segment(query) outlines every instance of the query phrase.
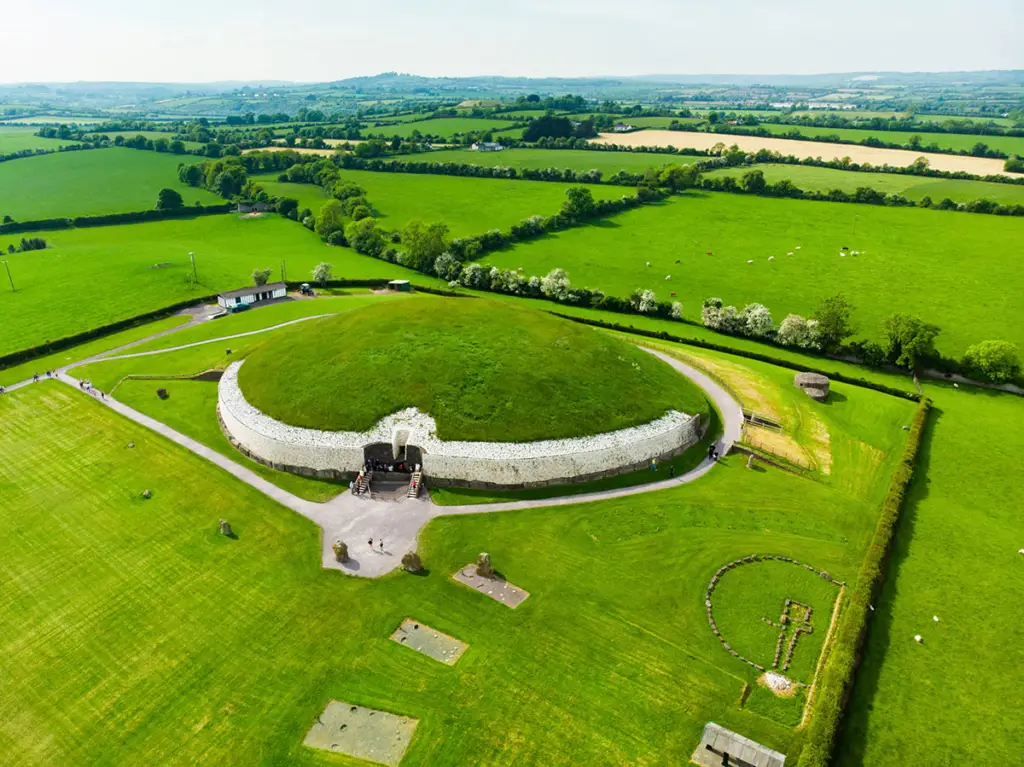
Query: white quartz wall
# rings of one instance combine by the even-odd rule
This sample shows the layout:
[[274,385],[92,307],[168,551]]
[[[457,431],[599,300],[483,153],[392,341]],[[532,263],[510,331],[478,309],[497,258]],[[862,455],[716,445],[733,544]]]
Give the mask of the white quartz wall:
[[311,469],[356,472],[362,467],[366,444],[402,442],[419,447],[423,453],[423,471],[428,478],[478,483],[513,485],[548,482],[608,472],[677,452],[699,441],[699,418],[675,411],[647,424],[588,437],[520,443],[444,441],[437,439],[435,420],[413,408],[385,417],[368,432],[329,432],[289,426],[267,416],[246,402],[237,382],[241,362],[230,365],[219,384],[219,413],[226,429],[242,447],[267,462]]

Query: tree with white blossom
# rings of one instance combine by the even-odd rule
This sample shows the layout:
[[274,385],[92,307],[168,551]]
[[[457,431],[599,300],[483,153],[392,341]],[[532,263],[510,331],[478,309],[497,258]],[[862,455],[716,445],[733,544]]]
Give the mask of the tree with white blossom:
[[671,307],[670,314],[671,318],[677,320],[681,320],[683,317],[683,307],[680,301],[673,302]]
[[541,281],[540,289],[542,294],[549,298],[553,298],[560,301],[564,301],[568,295],[571,288],[571,282],[565,270],[560,268],[555,268],[550,271]]
[[745,306],[742,313],[743,323],[742,332],[748,336],[759,338],[767,337],[775,328],[770,312],[763,304],[753,303]]

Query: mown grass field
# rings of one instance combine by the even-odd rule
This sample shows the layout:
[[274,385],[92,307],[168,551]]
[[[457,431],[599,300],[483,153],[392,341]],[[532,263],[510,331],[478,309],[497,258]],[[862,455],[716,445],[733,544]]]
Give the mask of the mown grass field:
[[[1024,420],[1024,401],[1011,395],[925,383],[925,393],[936,401],[931,430],[925,439],[923,457],[895,543],[886,586],[879,598],[837,756],[840,767],[885,763],[894,752],[907,764],[954,765],[974,763],[984,753],[983,761],[1011,763],[1018,760],[1024,736],[1024,721],[1017,713],[1024,674],[1019,659],[1024,640],[1017,595],[1024,593],[1024,580],[1019,553],[1024,529],[1019,511],[1019,457],[1023,442],[1019,426]],[[919,633],[924,639],[920,646],[912,638]],[[984,434],[984,444],[978,450],[978,436]]]
[[[864,173],[809,166],[781,164],[759,164],[753,167],[761,170],[769,184],[785,179],[790,180],[798,187],[806,191],[827,191],[838,189],[852,193],[859,187],[869,187],[887,194],[900,194],[917,201],[928,195],[936,204],[947,197],[956,202],[966,202],[978,199],[989,199],[1004,204],[1024,204],[1024,185],[1006,184],[970,180],[931,178],[896,174],[874,173]],[[704,175],[711,177],[730,175],[738,179],[753,168],[739,167],[712,171]]]
[[[563,232],[488,256],[483,262],[542,276],[556,266],[567,270],[573,282],[625,297],[637,288],[654,289],[661,300],[681,300],[688,319],[699,320],[701,301],[714,295],[740,307],[752,301],[767,305],[778,323],[790,312],[809,314],[823,297],[842,292],[854,303],[862,337],[878,338],[885,318],[895,312],[915,314],[943,328],[937,347],[948,354],[961,354],[971,343],[999,337],[1024,345],[1024,327],[1016,320],[1022,309],[1022,278],[1008,256],[1024,235],[1024,221],[1002,217],[936,211],[747,197],[739,195],[704,193],[675,198],[663,204],[625,213],[600,224]],[[859,257],[839,257],[842,246],[863,252]]]
[[[737,706],[741,687],[756,672],[725,654],[707,626],[701,600],[706,581],[721,563],[766,548],[800,558],[847,578],[855,572],[878,511],[874,503],[779,471],[752,472],[730,458],[699,483],[636,498],[548,510],[441,518],[422,533],[419,550],[430,573],[422,579],[399,573],[371,582],[319,570],[317,529],[176,446],[118,417],[74,390],[51,381],[0,399],[0,417],[9,429],[0,449],[0,530],[9,543],[2,569],[8,587],[0,617],[1,666],[10,683],[0,702],[2,721],[0,748],[23,764],[96,763],[116,752],[120,761],[177,764],[216,761],[310,764],[347,763],[301,746],[303,735],[331,697],[413,716],[421,721],[403,764],[475,763],[556,765],[614,763],[678,764],[686,761],[706,721],[716,721],[795,756],[801,733]],[[468,642],[471,648],[454,669],[433,663],[386,640],[393,628],[408,615]],[[484,549],[508,578],[532,594],[514,613],[449,580],[447,576]],[[876,395],[885,411],[896,434],[907,403]],[[238,538],[229,541],[216,533],[218,518],[230,519]]]
[[81,142],[65,140],[44,138],[33,135],[39,128],[24,126],[14,126],[0,125],[0,155],[10,154],[27,149],[41,149],[56,150],[62,146],[76,145]]
[[[504,229],[532,215],[550,215],[560,210],[565,198],[565,190],[576,185],[539,181],[503,180],[364,171],[342,170],[341,178],[355,183],[365,190],[366,196],[374,209],[374,215],[383,228],[401,230],[410,220],[419,219],[427,223],[442,221],[449,226],[451,236],[458,237],[480,234],[494,228]],[[299,199],[301,206],[310,208],[315,214],[328,198],[318,186],[276,181],[275,175],[253,177],[271,194]],[[601,199],[621,196],[622,190],[616,187],[590,185],[594,198]]]
[[[333,264],[335,278],[412,278],[420,284],[440,285],[439,281],[386,262],[357,255],[350,249],[329,247],[297,223],[274,216],[247,218],[229,214],[191,219],[38,233],[51,245],[46,250],[6,255],[18,291],[0,291],[0,317],[5,331],[0,337],[0,355],[184,301],[251,284],[251,272],[257,268],[273,268],[276,281],[282,261],[286,262],[288,279],[311,279],[311,269],[322,260]],[[195,252],[199,285],[193,284],[188,252]],[[20,235],[0,236],[0,249],[19,239]]]
[[661,167],[667,164],[690,164],[702,158],[693,157],[660,155],[652,153],[579,150],[553,150],[525,148],[521,149],[507,149],[500,152],[480,152],[467,149],[440,150],[427,153],[396,156],[394,160],[411,163],[424,162],[469,164],[493,167],[500,166],[522,169],[543,169],[548,168],[571,169],[582,173],[597,168],[606,178],[620,171],[638,173],[652,167]]
[[514,125],[514,121],[496,119],[472,118],[439,118],[379,127],[369,126],[361,131],[366,136],[380,136],[390,138],[397,136],[404,138],[410,138],[415,131],[424,136],[437,136],[443,138],[450,138],[454,135],[474,132],[499,131],[510,128]]
[[41,375],[48,370],[53,370],[85,359],[89,357],[179,326],[188,321],[188,317],[175,315],[110,335],[17,365],[0,369],[0,386],[7,386],[30,378],[37,373]]
[[[436,419],[438,437],[445,440],[520,442],[586,436],[648,423],[674,409],[691,415],[707,412],[702,392],[663,362],[607,334],[524,307],[483,300],[425,298],[366,305],[359,311],[285,328],[278,339],[254,349],[239,372],[239,384],[249,403],[272,417],[295,426],[336,431],[367,431],[384,416],[414,406]],[[394,386],[380,387],[383,380],[394,380]]]
[[787,125],[765,123],[761,126],[774,135],[782,135],[797,129],[804,136],[815,138],[826,136],[838,136],[845,141],[860,142],[867,138],[876,138],[886,143],[907,145],[913,136],[918,136],[922,148],[935,145],[942,149],[950,149],[958,151],[969,151],[978,143],[984,143],[991,149],[996,149],[1009,154],[1024,154],[1024,137],[965,134],[933,133],[926,132],[916,133],[912,131],[877,131],[864,129],[842,128],[829,128]]
[[122,148],[105,148],[61,153],[20,159],[0,164],[0,213],[21,221],[148,210],[154,208],[159,190],[166,187],[178,190],[187,206],[200,202],[205,205],[225,202],[219,196],[202,189],[190,187],[177,180],[177,166],[190,158],[147,151]]

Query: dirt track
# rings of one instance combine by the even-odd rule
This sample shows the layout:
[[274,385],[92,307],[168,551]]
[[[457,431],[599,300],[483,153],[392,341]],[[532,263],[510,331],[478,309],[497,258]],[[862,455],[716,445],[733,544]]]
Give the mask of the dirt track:
[[932,169],[952,172],[963,171],[980,175],[1000,174],[1013,177],[1024,177],[1021,173],[1007,173],[1003,171],[1004,160],[870,147],[853,144],[839,144],[755,136],[648,129],[624,134],[602,134],[592,143],[615,144],[633,146],[669,146],[707,150],[720,143],[730,146],[734,144],[747,151],[766,149],[798,157],[818,157],[827,161],[848,157],[854,162],[861,164],[904,166],[912,164],[919,157],[927,158]]

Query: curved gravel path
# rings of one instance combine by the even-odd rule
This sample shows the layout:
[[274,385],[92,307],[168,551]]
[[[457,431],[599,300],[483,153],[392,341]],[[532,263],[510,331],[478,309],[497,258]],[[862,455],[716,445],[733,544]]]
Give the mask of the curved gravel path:
[[[695,481],[710,471],[715,464],[705,458],[696,468],[677,477],[647,484],[555,498],[457,506],[437,506],[426,496],[399,502],[379,501],[345,492],[325,503],[310,502],[283,490],[246,467],[160,422],[108,396],[102,398],[98,392],[86,390],[88,394],[121,415],[165,437],[209,461],[265,495],[317,524],[322,530],[322,566],[362,577],[379,577],[399,567],[402,554],[415,549],[419,532],[432,518],[449,515],[486,513],[577,504],[653,492]],[[723,435],[715,445],[723,456],[740,437],[743,423],[742,409],[727,391],[702,372],[664,353],[642,347],[638,347],[664,361],[701,388],[722,414]],[[250,332],[165,349],[113,357],[111,351],[57,370],[58,380],[81,391],[80,380],[69,375],[66,368],[99,359],[118,359],[146,356],[252,335],[314,318],[309,317]],[[350,561],[341,565],[335,559],[330,545],[339,538],[349,544]],[[372,550],[364,542],[370,539],[385,541],[385,551]],[[28,381],[8,388],[13,389],[32,382]]]

